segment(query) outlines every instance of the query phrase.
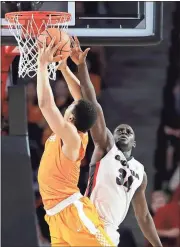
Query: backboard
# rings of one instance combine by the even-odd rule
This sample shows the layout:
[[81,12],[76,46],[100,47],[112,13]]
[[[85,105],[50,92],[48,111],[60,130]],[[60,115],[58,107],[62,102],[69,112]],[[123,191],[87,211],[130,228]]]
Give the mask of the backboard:
[[151,45],[159,43],[162,39],[162,2],[144,2],[138,1],[134,2],[116,1],[77,1],[79,2],[71,1],[64,2],[60,1],[52,2],[48,1],[44,2],[6,2],[2,3],[1,28],[2,28],[1,39],[3,45],[16,45],[16,42],[14,38],[7,28],[7,23],[4,18],[4,13],[15,11],[26,11],[30,10],[45,11],[63,11],[71,13],[72,17],[68,30],[69,34],[78,36],[82,45],[123,46],[134,45]]

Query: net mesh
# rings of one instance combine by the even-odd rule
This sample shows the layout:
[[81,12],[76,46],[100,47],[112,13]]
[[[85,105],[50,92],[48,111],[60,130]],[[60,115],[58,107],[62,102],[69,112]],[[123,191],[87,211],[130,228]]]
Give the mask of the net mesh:
[[[28,76],[31,78],[35,77],[37,73],[37,60],[38,54],[37,39],[40,34],[45,30],[48,28],[57,28],[59,29],[67,32],[68,28],[69,18],[65,16],[67,15],[58,16],[57,20],[51,19],[51,15],[49,15],[48,19],[43,20],[43,19],[39,21],[35,20],[33,13],[32,16],[28,19],[30,20],[26,20],[26,25],[21,24],[19,20],[19,16],[14,14],[13,19],[13,21],[11,16],[11,20],[7,19],[10,32],[13,34],[18,44],[20,56],[19,66],[18,71],[19,77],[25,78],[23,77]],[[57,79],[56,78],[56,63],[50,63],[48,66],[48,70],[49,78],[53,80]]]

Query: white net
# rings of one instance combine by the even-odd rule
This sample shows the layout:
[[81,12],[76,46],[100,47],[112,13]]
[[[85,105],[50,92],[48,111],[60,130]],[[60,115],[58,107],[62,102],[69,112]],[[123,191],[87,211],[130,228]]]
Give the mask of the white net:
[[[9,20],[8,19],[8,24],[10,32],[12,33],[17,41],[19,49],[20,54],[20,58],[18,71],[19,77],[25,78],[23,77],[28,76],[32,79],[37,73],[37,55],[38,57],[37,48],[37,39],[40,34],[45,30],[48,28],[57,28],[67,32],[68,28],[69,18],[65,15],[59,16],[58,15],[57,20],[52,19],[50,14],[48,18],[48,19],[43,20],[43,19],[40,21],[41,25],[37,25],[37,21],[35,19],[33,13],[32,16],[27,21],[27,25],[25,26],[22,25],[19,20],[19,16],[14,14],[13,21],[12,23],[12,17],[11,16],[11,21]],[[50,79],[55,80],[56,78],[56,63],[51,63],[48,67],[48,71],[49,77]]]

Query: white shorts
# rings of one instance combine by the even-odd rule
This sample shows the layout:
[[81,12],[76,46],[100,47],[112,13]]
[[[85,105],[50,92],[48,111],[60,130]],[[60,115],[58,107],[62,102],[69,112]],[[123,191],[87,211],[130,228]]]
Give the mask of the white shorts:
[[117,247],[120,241],[120,235],[117,231],[117,228],[112,226],[113,225],[106,225],[105,223],[105,227],[104,229],[112,241],[114,244],[115,242],[115,244]]

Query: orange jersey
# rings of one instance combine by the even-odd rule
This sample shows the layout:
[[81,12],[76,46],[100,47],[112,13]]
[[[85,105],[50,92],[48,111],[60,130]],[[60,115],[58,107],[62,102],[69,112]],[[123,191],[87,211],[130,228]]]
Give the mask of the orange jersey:
[[41,160],[39,169],[38,174],[39,190],[42,197],[43,203],[46,210],[51,208],[63,200],[67,198],[73,194],[79,191],[78,185],[80,170],[80,164],[85,155],[86,148],[88,143],[88,134],[79,133],[82,142],[79,154],[79,157],[77,161],[71,161],[63,154],[62,149],[62,140],[54,134],[50,136],[46,142],[44,152]]

